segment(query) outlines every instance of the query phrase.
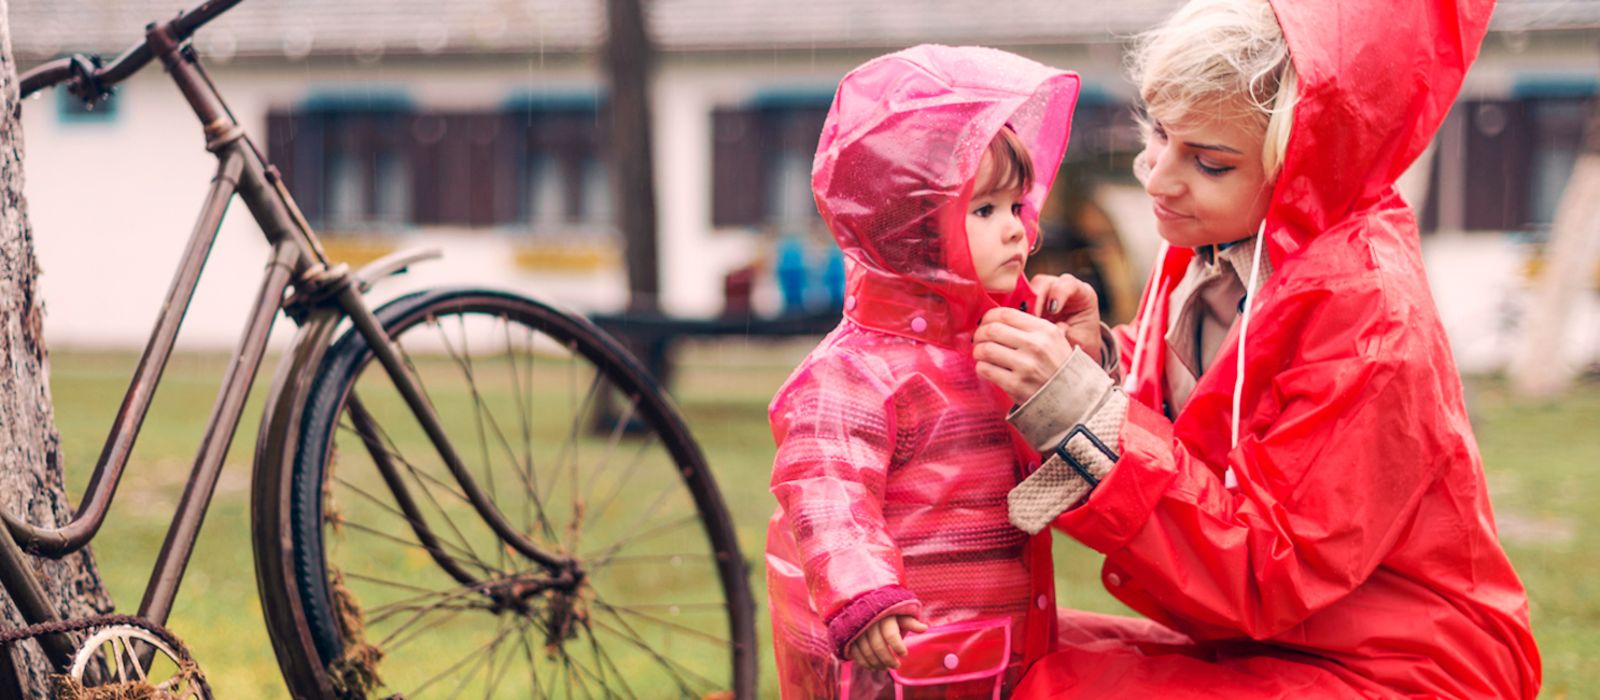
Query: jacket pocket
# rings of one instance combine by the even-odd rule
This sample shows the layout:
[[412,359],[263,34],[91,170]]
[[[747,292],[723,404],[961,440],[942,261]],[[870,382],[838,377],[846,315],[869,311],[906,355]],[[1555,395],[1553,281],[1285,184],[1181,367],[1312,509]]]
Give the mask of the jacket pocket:
[[[888,671],[888,678],[892,683],[896,700],[904,698],[908,688],[939,686],[961,687],[963,697],[977,688],[983,688],[984,694],[998,700],[1001,696],[1002,686],[1011,655],[1012,622],[1010,618],[990,618],[933,626],[925,632],[905,637],[908,654],[900,658],[900,668]],[[839,698],[851,698],[853,673],[852,663],[846,661],[841,668]]]

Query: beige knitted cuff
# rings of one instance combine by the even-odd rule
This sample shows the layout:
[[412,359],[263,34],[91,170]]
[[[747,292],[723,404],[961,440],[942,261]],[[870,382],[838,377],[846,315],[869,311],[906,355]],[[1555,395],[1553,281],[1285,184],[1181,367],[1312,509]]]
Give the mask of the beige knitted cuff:
[[1024,403],[1011,412],[1008,419],[1037,451],[1044,452],[1054,449],[1073,426],[1083,422],[1105,401],[1115,384],[1100,365],[1078,348],[1074,348],[1072,353],[1051,379]]
[[[1008,493],[1008,519],[1017,527],[1031,534],[1041,531],[1061,514],[1084,500],[1098,483],[1109,474],[1117,459],[1116,446],[1128,410],[1128,399],[1121,390],[1113,390],[1101,408],[1086,421],[1067,433],[1064,444],[1060,444],[1043,465]],[[1072,458],[1071,463],[1061,455],[1062,449]]]

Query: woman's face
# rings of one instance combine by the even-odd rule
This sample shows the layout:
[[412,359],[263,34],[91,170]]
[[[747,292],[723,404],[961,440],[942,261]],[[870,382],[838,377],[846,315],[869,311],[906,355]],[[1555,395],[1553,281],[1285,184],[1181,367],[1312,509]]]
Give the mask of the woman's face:
[[1160,235],[1173,245],[1192,248],[1206,245],[1234,242],[1254,235],[1268,209],[1273,182],[1267,178],[1262,161],[1264,131],[1253,119],[1217,120],[1193,118],[1164,122],[1152,117],[1143,152],[1135,160],[1135,171],[1150,196]]

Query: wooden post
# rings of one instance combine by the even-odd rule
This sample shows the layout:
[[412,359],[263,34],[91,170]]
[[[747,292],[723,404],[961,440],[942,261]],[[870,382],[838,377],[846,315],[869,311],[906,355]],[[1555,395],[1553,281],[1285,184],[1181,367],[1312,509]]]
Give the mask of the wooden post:
[[606,0],[609,33],[605,53],[610,85],[611,130],[608,136],[613,192],[612,204],[616,223],[623,236],[630,293],[629,310],[635,312],[652,312],[658,309],[659,275],[650,109],[650,77],[653,61],[653,48],[648,35],[642,0]]

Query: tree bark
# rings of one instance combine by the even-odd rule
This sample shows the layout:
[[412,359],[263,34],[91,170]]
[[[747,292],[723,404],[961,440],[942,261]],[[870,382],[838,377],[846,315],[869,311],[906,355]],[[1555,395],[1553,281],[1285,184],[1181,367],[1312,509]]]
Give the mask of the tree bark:
[[[66,522],[72,516],[63,487],[64,460],[54,422],[48,382],[48,357],[42,334],[43,309],[38,294],[38,268],[23,193],[22,146],[17,73],[10,42],[7,0],[0,0],[0,508],[31,523],[55,525]],[[110,611],[111,605],[88,549],[59,560],[33,559],[34,572],[63,617],[79,617]],[[26,697],[46,698],[48,666],[36,644],[25,642],[8,651]],[[22,622],[8,594],[0,601],[4,627],[16,627]],[[10,686],[9,679],[0,678],[0,687]]]
[[609,135],[615,221],[623,236],[630,293],[629,310],[637,312],[650,312],[658,309],[659,279],[655,197],[654,192],[649,83],[654,51],[648,34],[642,0],[606,0],[608,31],[605,56],[610,85],[611,128]]
[[1557,209],[1549,240],[1543,252],[1541,270],[1536,282],[1520,347],[1510,367],[1509,374],[1514,391],[1526,398],[1546,398],[1558,394],[1571,384],[1578,371],[1564,356],[1573,311],[1593,281],[1595,249],[1600,242],[1600,97],[1591,98],[1583,143]]

